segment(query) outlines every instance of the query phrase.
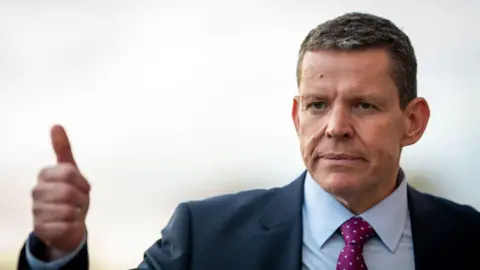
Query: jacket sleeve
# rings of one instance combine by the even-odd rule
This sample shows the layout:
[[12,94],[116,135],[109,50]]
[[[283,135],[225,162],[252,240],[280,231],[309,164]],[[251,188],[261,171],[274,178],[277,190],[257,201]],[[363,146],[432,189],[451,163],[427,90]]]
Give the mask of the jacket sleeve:
[[158,240],[144,253],[144,257],[137,269],[162,270],[187,270],[190,268],[191,246],[191,214],[189,206],[187,203],[181,203],[175,210],[170,220],[165,228],[161,232],[162,237]]
[[22,270],[66,270],[71,269],[88,270],[89,266],[88,250],[86,238],[86,234],[80,246],[75,251],[63,258],[48,263],[41,261],[46,250],[46,245],[33,233],[31,233],[26,242],[22,248],[17,266],[17,269]]
[[[176,209],[167,225],[161,232],[162,237],[153,244],[150,248],[145,251],[143,260],[136,269],[163,270],[188,270],[190,267],[191,245],[191,216],[190,209],[187,203],[182,203]],[[37,269],[32,267],[28,262],[26,249],[30,248],[31,253],[37,258],[42,258],[42,255],[46,248],[45,244],[35,236],[33,234],[22,248],[18,264],[18,270],[48,270],[46,269]],[[86,242],[75,257],[64,265],[56,270],[69,270],[73,269],[84,270],[88,270],[89,266],[88,247]]]

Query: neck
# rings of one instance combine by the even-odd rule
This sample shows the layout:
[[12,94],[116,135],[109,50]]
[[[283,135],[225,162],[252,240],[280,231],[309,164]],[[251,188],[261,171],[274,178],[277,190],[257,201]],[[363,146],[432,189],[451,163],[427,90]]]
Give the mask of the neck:
[[363,213],[377,204],[394,192],[398,185],[398,174],[396,174],[392,177],[388,177],[392,179],[391,181],[384,181],[382,185],[378,185],[373,187],[366,187],[365,190],[358,190],[354,191],[350,194],[343,194],[342,196],[338,196],[334,195],[335,198],[354,214],[358,215]]

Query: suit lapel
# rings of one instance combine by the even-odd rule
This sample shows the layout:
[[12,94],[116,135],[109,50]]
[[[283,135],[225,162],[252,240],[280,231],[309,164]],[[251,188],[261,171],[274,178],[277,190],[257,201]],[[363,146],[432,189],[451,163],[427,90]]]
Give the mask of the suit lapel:
[[304,181],[306,173],[305,172],[290,184],[278,190],[265,209],[259,220],[260,230],[252,235],[252,240],[254,244],[254,250],[258,253],[254,256],[261,256],[261,270],[292,270],[301,269],[302,261],[302,239],[303,235],[302,220],[303,193]]
[[411,224],[415,261],[415,266],[416,270],[440,269],[446,269],[447,265],[451,263],[449,260],[452,254],[452,247],[447,244],[454,242],[452,234],[453,228],[456,225],[454,217],[450,217],[443,212],[433,201],[430,196],[422,193],[409,186],[408,189],[408,200]]

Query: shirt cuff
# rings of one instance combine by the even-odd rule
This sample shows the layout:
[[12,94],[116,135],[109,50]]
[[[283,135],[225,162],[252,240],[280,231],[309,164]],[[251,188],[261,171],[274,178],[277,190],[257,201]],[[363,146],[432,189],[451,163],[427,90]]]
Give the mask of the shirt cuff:
[[29,265],[33,270],[57,270],[69,263],[73,259],[74,259],[86,244],[87,236],[86,232],[79,246],[72,252],[63,257],[60,258],[53,261],[47,262],[41,260],[35,257],[30,249],[31,238],[36,236],[32,234],[28,237],[25,250],[26,252],[26,258]]

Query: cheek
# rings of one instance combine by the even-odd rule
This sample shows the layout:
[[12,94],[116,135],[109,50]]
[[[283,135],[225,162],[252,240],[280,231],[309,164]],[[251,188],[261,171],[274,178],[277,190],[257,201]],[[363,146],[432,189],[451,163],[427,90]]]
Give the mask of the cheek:
[[312,118],[306,117],[300,117],[299,120],[299,131],[300,139],[302,146],[302,148],[311,146],[311,142],[317,140],[321,133],[322,127],[322,121],[319,119]]
[[321,131],[324,124],[324,120],[322,118],[318,117],[309,116],[304,114],[300,114],[299,121],[299,129],[301,134],[307,136],[311,136],[317,134]]
[[399,132],[397,125],[393,122],[376,122],[375,128],[363,129],[361,138],[366,147],[370,153],[375,163],[390,163],[398,159],[399,152],[400,138],[401,138]]
[[320,119],[310,118],[306,117],[304,118],[300,118],[299,125],[299,134],[300,146],[301,154],[306,166],[310,168],[313,164],[312,163],[313,153],[315,149],[318,145],[321,138],[323,123]]

